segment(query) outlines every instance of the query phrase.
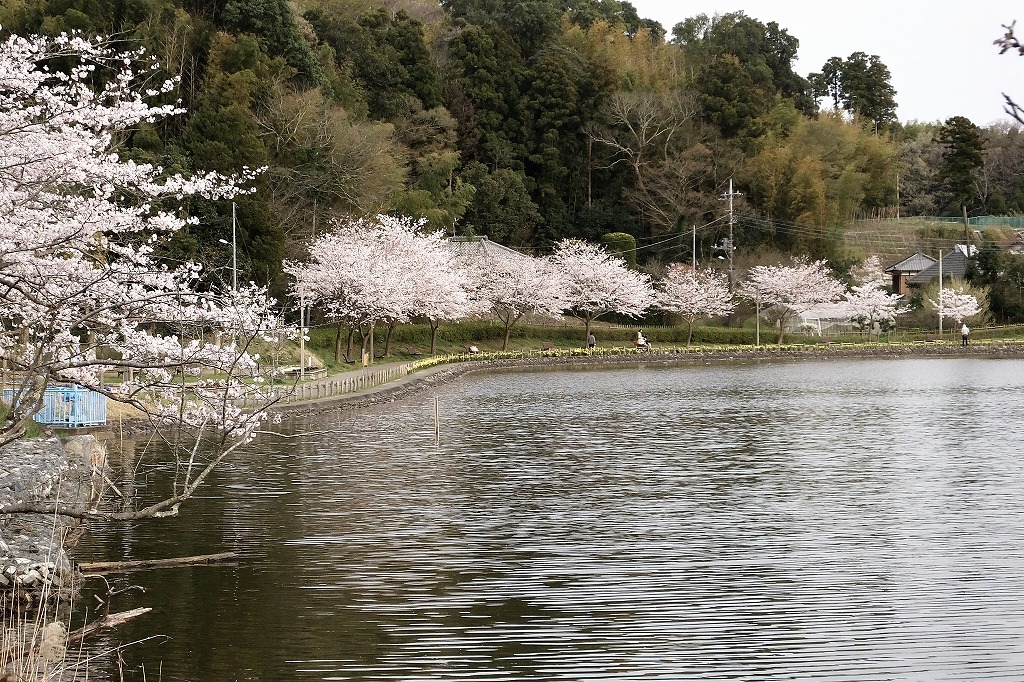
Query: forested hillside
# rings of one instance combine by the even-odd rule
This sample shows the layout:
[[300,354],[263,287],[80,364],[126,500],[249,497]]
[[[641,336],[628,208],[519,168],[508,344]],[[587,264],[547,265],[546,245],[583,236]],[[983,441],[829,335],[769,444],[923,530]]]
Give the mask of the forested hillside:
[[[1024,138],[1015,126],[982,130],[963,118],[935,124],[898,122],[888,69],[874,56],[859,53],[832,59],[808,79],[793,71],[800,41],[783,27],[738,14],[692,17],[667,31],[618,0],[390,0],[2,0],[0,19],[4,32],[53,34],[73,30],[109,36],[126,47],[144,46],[162,64],[162,76],[181,79],[174,93],[187,113],[138,129],[123,143],[123,155],[174,169],[232,171],[267,165],[256,192],[236,201],[240,278],[280,283],[282,258],[301,256],[301,243],[333,217],[389,212],[426,218],[432,227],[460,235],[481,234],[507,245],[543,250],[565,236],[597,241],[608,232],[625,232],[637,238],[641,262],[689,259],[694,224],[702,258],[728,233],[722,196],[733,177],[737,192],[736,242],[748,250],[794,252],[841,262],[860,257],[843,249],[843,230],[860,215],[925,214],[1024,212]],[[221,272],[230,265],[231,202],[195,202],[188,208],[200,221],[177,237],[169,258],[194,258]],[[969,146],[987,150],[974,160]]]

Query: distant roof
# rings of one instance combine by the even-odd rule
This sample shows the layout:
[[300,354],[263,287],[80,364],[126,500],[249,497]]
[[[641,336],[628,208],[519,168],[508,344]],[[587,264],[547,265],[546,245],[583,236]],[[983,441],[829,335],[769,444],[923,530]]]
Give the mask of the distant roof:
[[919,272],[928,268],[933,264],[937,263],[936,259],[924,254],[918,252],[885,269],[884,273],[889,274],[895,272]]
[[[961,250],[957,249],[942,257],[941,266],[943,278],[948,277],[965,277],[969,257]],[[939,263],[935,262],[934,264],[911,277],[907,281],[909,285],[917,286],[926,284],[939,276]]]
[[484,257],[490,257],[505,260],[516,260],[529,257],[524,254],[490,240],[485,236],[476,236],[472,237],[450,237],[447,241],[458,255],[471,259],[478,259]]

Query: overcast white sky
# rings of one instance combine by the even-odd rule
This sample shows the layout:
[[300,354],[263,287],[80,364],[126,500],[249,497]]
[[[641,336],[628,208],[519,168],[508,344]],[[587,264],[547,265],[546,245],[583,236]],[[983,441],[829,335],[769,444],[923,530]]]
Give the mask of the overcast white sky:
[[764,23],[774,21],[800,42],[796,71],[803,75],[819,70],[831,56],[846,58],[856,50],[878,56],[890,69],[898,103],[897,116],[902,120],[943,121],[952,116],[963,115],[982,127],[1008,116],[1003,112],[1003,91],[1024,105],[1024,58],[1010,52],[1000,56],[992,41],[1004,34],[1001,26],[1018,19],[1018,35],[1024,41],[1024,4],[1002,0],[817,0],[746,0],[741,4],[718,0],[630,0],[641,17],[658,20],[668,31],[685,18],[703,13],[710,15],[741,10]]

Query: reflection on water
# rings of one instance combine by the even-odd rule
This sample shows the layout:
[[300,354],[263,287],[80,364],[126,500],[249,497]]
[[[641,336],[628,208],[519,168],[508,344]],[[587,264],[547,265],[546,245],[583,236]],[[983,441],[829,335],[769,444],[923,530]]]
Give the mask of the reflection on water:
[[1024,465],[1019,455],[1024,443],[1024,361],[976,360],[875,360],[481,374],[438,389],[442,443],[434,446],[433,394],[375,410],[326,416],[294,428],[323,431],[315,437],[262,442],[220,471],[212,487],[177,519],[108,530],[91,537],[86,553],[104,559],[181,555],[233,550],[243,555],[238,565],[153,571],[129,576],[148,593],[119,601],[117,606],[153,605],[155,612],[118,634],[123,640],[163,633],[169,638],[126,650],[127,679],[177,680],[671,680],[710,679],[944,680],[1024,680]]

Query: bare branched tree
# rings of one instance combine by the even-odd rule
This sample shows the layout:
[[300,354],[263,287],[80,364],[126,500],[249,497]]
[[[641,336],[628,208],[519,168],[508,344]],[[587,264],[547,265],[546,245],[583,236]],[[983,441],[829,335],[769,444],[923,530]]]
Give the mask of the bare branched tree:
[[[1004,54],[1008,51],[1015,50],[1019,56],[1024,56],[1024,47],[1015,36],[1015,20],[1008,25],[1002,25],[1006,32],[1002,37],[995,40],[994,44],[1000,47],[1000,54]],[[1005,99],[1004,111],[1018,122],[1024,124],[1024,109],[1019,105],[1007,94],[1003,93],[1004,101]]]
[[666,92],[618,92],[610,98],[605,112],[608,122],[605,126],[588,131],[591,139],[611,150],[609,167],[626,163],[630,169],[633,183],[626,193],[627,200],[650,222],[653,237],[675,232],[681,218],[697,219],[714,207],[708,204],[706,186],[715,186],[719,173],[718,165],[724,157],[716,151],[713,131],[698,121],[699,107],[696,93],[685,88]]

